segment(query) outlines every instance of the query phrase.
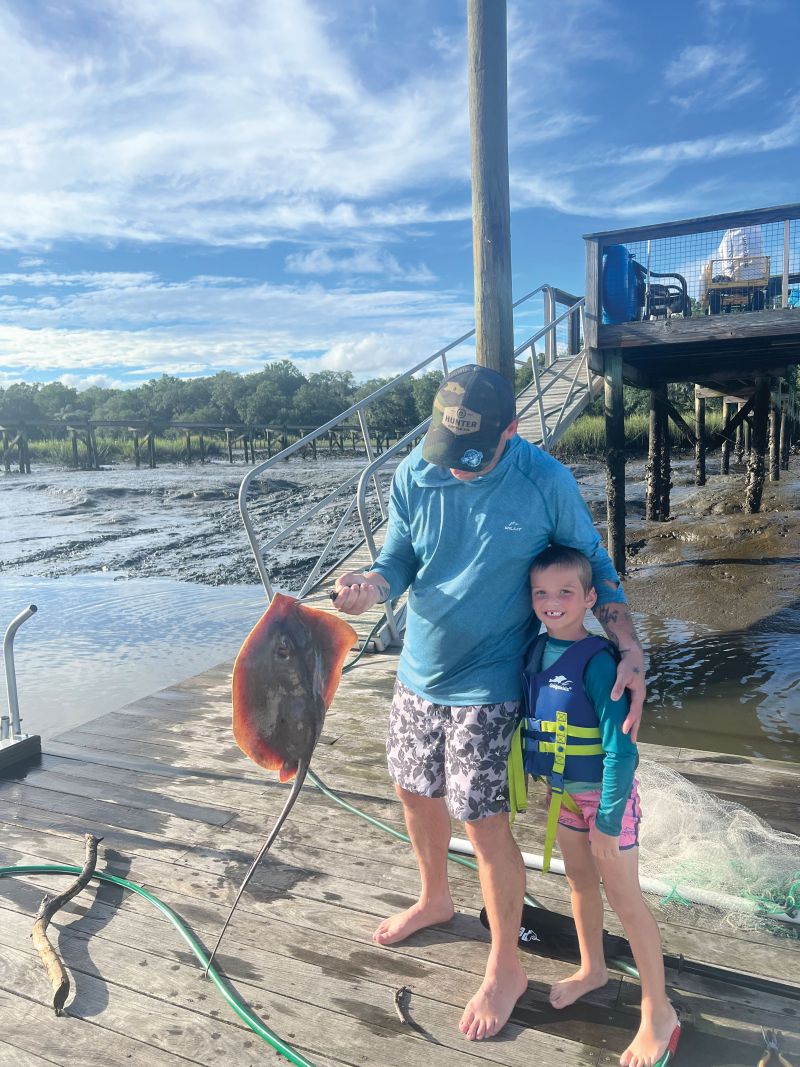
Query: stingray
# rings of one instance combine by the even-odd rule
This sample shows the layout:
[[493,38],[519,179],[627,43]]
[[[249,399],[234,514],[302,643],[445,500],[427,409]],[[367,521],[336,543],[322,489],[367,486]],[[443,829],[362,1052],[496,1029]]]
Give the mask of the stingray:
[[277,772],[281,783],[295,779],[288,797],[270,833],[243,880],[206,967],[207,972],[242,894],[257,866],[274,842],[300,792],[321,733],[325,715],[338,687],[345,657],[358,636],[349,624],[337,616],[305,606],[293,597],[275,593],[268,609],[247,637],[235,661],[232,682],[233,735],[241,750],[260,767]]

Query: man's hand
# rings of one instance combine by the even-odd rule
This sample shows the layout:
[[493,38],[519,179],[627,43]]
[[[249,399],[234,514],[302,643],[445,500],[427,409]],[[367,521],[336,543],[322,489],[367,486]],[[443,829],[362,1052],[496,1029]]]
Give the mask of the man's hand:
[[359,572],[347,572],[336,580],[335,587],[337,595],[333,603],[336,609],[346,614],[357,615],[388,599],[389,591],[388,583],[382,576],[372,572],[365,573]]
[[609,602],[595,607],[593,612],[614,645],[618,648],[621,659],[618,666],[616,682],[611,692],[611,699],[618,700],[628,689],[630,700],[630,710],[622,726],[623,733],[629,733],[633,742],[637,740],[646,695],[644,653],[636,633],[630,611],[625,603]]
[[607,835],[598,830],[596,824],[592,829],[590,836],[590,843],[592,855],[595,859],[603,861],[612,860],[620,856],[618,837]]
[[630,706],[628,714],[622,725],[622,733],[630,733],[632,741],[636,742],[641,721],[646,693],[644,655],[642,648],[637,644],[621,653],[621,659],[617,669],[616,681],[610,695],[612,700],[619,700],[626,688],[629,692]]

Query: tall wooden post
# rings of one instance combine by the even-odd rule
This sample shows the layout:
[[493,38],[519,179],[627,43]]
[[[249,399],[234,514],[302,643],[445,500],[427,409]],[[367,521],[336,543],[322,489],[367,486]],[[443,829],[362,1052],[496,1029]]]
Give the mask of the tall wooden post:
[[201,433],[199,436],[199,460],[202,466],[205,462],[205,452],[204,435]]
[[746,490],[746,509],[751,515],[759,512],[763,490],[765,470],[765,457],[770,396],[770,380],[768,376],[761,375],[756,378],[752,432],[752,446],[748,462],[748,478]]
[[670,491],[672,487],[671,476],[671,450],[670,423],[667,410],[668,394],[666,382],[660,389],[659,404],[663,412],[660,419],[662,436],[661,455],[662,467],[659,481],[661,497],[659,509],[660,513],[660,521],[665,522],[670,516]]
[[226,436],[227,448],[229,459],[229,463],[232,464],[233,462],[233,448],[232,431],[228,429],[225,430]]
[[661,517],[660,512],[661,490],[660,482],[662,469],[662,458],[663,436],[659,418],[664,413],[660,409],[657,390],[653,388],[650,393],[648,459],[645,468],[646,491],[645,504],[645,518],[652,521],[658,521]]
[[[744,423],[740,422],[736,429],[735,446],[735,451],[738,463],[743,463],[745,449],[744,442]],[[742,410],[742,408],[746,406],[744,402],[740,402],[737,407],[737,410]]]
[[192,465],[191,439],[191,435],[188,431],[186,434],[186,453],[187,465]]
[[134,430],[133,433],[133,442],[135,466],[139,469],[141,462],[139,435],[138,431]]
[[780,389],[772,393],[770,399],[769,434],[770,481],[774,482],[780,480],[780,430],[781,422],[780,399]]
[[4,468],[6,472],[10,472],[11,468],[10,461],[10,454],[9,436],[8,431],[4,429],[3,432],[3,458]]
[[790,420],[789,401],[788,396],[783,402],[781,416],[780,439],[779,449],[780,453],[780,466],[782,470],[789,470],[789,457],[791,426]]
[[476,359],[479,364],[500,372],[513,384],[515,375],[512,303],[508,155],[506,18],[506,0],[468,0],[468,77],[471,138]]
[[604,407],[607,465],[607,526],[608,552],[617,571],[622,576],[625,572],[625,455],[622,362],[622,353],[618,348],[604,351]]
[[[720,470],[722,474],[729,474],[731,447],[731,442],[730,435],[726,434],[723,438],[721,446],[721,463]],[[732,417],[734,410],[734,405],[728,403],[723,401],[722,411],[723,415],[723,430]]]
[[705,398],[699,394],[698,386],[695,386],[695,455],[696,462],[695,483],[698,487],[706,484],[706,467],[705,463],[706,453],[705,422]]

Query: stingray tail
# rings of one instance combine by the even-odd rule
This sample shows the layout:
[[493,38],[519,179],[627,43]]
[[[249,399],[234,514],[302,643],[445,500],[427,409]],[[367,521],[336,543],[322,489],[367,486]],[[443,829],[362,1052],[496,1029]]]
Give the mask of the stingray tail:
[[276,839],[298,796],[303,784],[309,765],[301,762],[298,767],[296,777],[289,795],[283,808],[280,813],[274,826],[244,878],[229,912],[207,964],[204,972],[207,976],[220,944],[243,892],[257,867]]

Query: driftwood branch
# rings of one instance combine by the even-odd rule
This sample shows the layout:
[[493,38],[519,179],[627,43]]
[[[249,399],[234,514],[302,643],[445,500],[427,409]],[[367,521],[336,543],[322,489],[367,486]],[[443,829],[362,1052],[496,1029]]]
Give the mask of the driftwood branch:
[[46,933],[47,927],[55,914],[59,910],[88,884],[95,870],[98,844],[102,839],[90,834],[85,834],[85,862],[81,873],[68,889],[59,895],[51,899],[45,895],[39,908],[32,932],[33,941],[52,986],[53,994],[53,1005],[56,1015],[61,1015],[70,990],[70,981],[63,963],[50,942]]

